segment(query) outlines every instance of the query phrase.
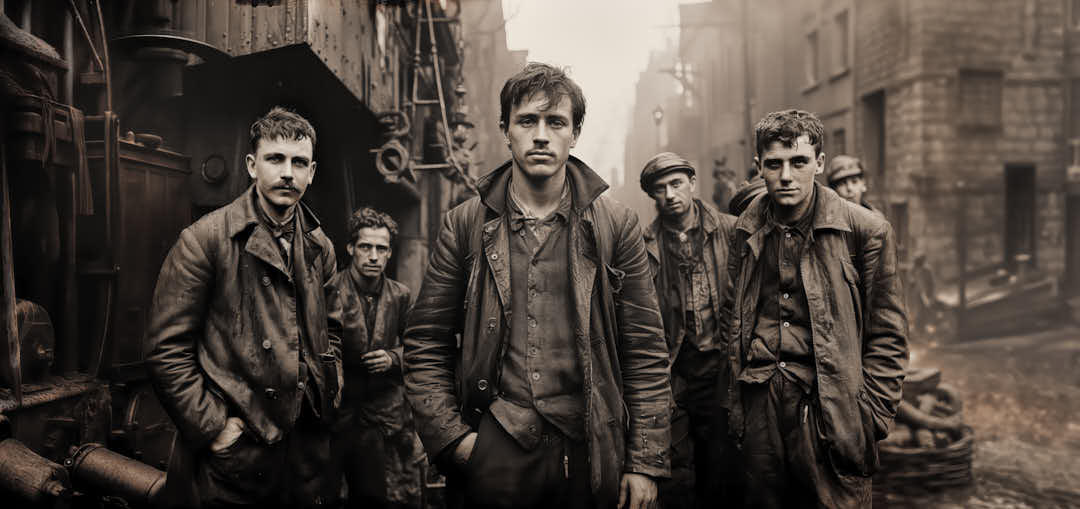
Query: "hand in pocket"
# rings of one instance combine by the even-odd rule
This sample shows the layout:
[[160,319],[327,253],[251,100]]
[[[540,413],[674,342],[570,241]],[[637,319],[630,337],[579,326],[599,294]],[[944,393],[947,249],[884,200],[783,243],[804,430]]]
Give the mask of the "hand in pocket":
[[225,427],[218,435],[210,445],[210,449],[212,453],[218,453],[236,443],[241,436],[245,428],[243,421],[237,417],[229,417],[226,422]]

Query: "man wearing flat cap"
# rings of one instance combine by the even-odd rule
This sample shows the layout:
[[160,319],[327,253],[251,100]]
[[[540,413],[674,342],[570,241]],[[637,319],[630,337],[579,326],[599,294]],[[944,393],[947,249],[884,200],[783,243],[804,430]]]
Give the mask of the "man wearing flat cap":
[[727,325],[730,313],[731,287],[727,270],[728,248],[736,218],[720,212],[695,196],[697,182],[694,168],[690,162],[674,153],[666,152],[656,155],[646,163],[640,178],[641,187],[655,201],[658,216],[643,234],[654,277],[671,361],[671,380],[674,406],[672,410],[672,479],[661,486],[660,498],[665,508],[710,506],[721,500],[739,500],[728,480],[737,477],[732,471],[734,451],[729,447],[727,428],[728,417],[724,371],[727,367]]
[[865,177],[863,164],[861,160],[855,157],[847,155],[839,155],[832,158],[827,176],[827,184],[843,198],[849,201],[860,205],[872,211],[882,213],[866,200],[866,194],[868,190]]

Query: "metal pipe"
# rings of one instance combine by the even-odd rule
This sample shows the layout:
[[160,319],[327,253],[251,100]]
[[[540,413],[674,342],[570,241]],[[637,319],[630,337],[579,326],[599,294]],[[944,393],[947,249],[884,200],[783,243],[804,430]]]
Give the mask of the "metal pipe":
[[154,506],[165,483],[166,473],[150,466],[112,451],[98,443],[89,443],[72,449],[72,456],[64,462],[71,474],[72,481],[82,490],[92,487],[96,491],[103,494],[123,497],[127,502],[143,506]]
[[95,4],[98,20],[99,28],[101,39],[104,68],[104,72],[106,88],[106,111],[113,111],[112,98],[112,90],[111,69],[109,53],[108,40],[101,8],[100,0],[90,0]]
[[[95,45],[93,39],[82,18],[79,10],[73,0],[68,1],[72,14],[80,27],[99,69],[104,70],[104,65]],[[72,56],[68,54],[69,58]]]
[[66,507],[72,494],[67,472],[61,466],[38,455],[16,439],[10,438],[0,442],[0,491],[12,494],[17,498],[10,507],[18,507],[24,501],[38,507]]
[[0,281],[2,281],[2,300],[0,304],[5,325],[4,329],[8,367],[10,371],[12,388],[16,405],[21,407],[23,398],[22,387],[21,356],[16,310],[13,249],[9,184],[6,160],[6,138],[0,138],[0,201],[0,260]]

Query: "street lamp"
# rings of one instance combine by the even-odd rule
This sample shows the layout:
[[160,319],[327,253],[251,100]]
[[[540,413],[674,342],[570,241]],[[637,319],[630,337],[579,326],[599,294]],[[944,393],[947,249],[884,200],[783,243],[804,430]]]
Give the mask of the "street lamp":
[[654,121],[656,125],[656,152],[660,152],[661,146],[661,138],[660,125],[663,119],[664,115],[663,108],[658,104],[652,112]]

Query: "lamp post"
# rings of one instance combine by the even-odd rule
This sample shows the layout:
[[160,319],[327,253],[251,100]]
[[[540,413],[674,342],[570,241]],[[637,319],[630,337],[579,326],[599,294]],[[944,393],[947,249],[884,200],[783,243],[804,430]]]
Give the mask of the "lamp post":
[[658,154],[661,150],[661,135],[660,126],[664,116],[663,108],[658,104],[652,113],[654,121],[656,126],[656,151]]

